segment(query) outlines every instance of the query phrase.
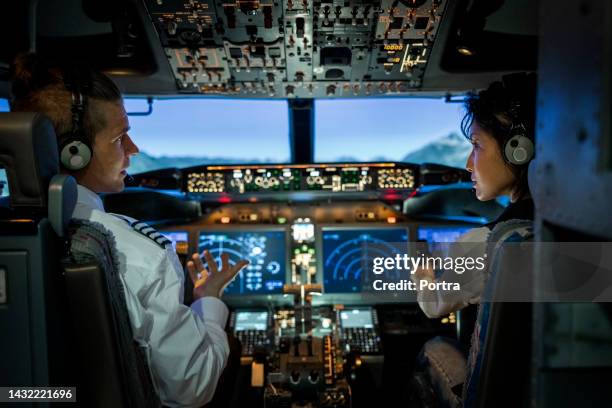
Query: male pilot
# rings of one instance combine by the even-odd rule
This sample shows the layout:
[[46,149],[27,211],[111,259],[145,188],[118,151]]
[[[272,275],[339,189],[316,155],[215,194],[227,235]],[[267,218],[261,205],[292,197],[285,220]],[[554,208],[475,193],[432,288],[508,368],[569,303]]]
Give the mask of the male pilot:
[[[243,261],[231,266],[227,257],[222,257],[222,269],[218,269],[210,254],[206,253],[209,271],[205,270],[201,260],[196,253],[188,264],[188,269],[195,286],[193,304],[189,307],[182,305],[183,270],[171,245],[149,227],[130,218],[107,213],[98,194],[122,191],[130,158],[139,151],[128,134],[129,125],[120,91],[111,79],[101,73],[61,69],[46,63],[33,54],[18,56],[12,68],[12,94],[11,106],[13,111],[41,112],[51,119],[59,139],[60,155],[63,171],[74,176],[78,184],[78,201],[72,217],[100,223],[114,235],[119,256],[120,269],[134,338],[145,350],[160,399],[167,406],[201,406],[212,399],[219,378],[226,364],[229,352],[228,341],[224,329],[228,314],[227,306],[219,299],[224,288],[247,262]],[[203,276],[198,282],[198,272]]]

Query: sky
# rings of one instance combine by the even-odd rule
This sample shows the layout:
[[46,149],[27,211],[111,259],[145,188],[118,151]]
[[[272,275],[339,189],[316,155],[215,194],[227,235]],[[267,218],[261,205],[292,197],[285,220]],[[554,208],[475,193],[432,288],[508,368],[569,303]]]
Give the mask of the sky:
[[[153,101],[153,113],[149,116],[129,116],[131,128],[130,135],[142,151],[154,156],[202,156],[251,158],[256,157],[266,157],[279,162],[287,162],[289,158],[288,106],[286,101],[266,100],[206,99],[169,99]],[[126,111],[144,111],[147,106],[145,100],[125,99]]]
[[[149,116],[130,116],[131,136],[141,150],[152,156],[192,156],[229,157],[239,159],[267,158],[271,162],[287,162],[290,156],[289,145],[288,108],[286,100],[197,99],[155,99],[153,106],[153,113]],[[323,162],[349,156],[365,161],[383,158],[390,160],[400,160],[408,153],[428,143],[453,131],[458,132],[463,109],[461,104],[447,104],[441,99],[408,98],[320,100],[315,101],[315,160]],[[126,111],[145,111],[147,107],[145,99],[125,99]],[[7,100],[0,100],[0,111],[8,110]]]
[[443,99],[404,98],[370,99],[320,100],[316,101],[315,154],[317,161],[332,161],[334,157],[352,156],[365,161],[382,157],[392,160],[400,160],[408,153],[421,147],[433,140],[453,132],[459,132],[459,126],[463,113],[462,104],[445,103]]

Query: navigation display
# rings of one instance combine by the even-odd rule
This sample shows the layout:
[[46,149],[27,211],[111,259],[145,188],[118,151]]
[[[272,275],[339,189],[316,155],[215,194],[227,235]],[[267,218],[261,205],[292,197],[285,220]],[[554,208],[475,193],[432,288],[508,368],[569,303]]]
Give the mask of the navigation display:
[[268,230],[264,231],[208,231],[200,233],[198,249],[201,254],[206,248],[215,259],[219,266],[221,262],[220,255],[226,252],[230,258],[230,263],[234,264],[241,259],[245,259],[250,262],[225,289],[225,294],[232,295],[255,294],[280,294],[286,279],[286,230],[280,230],[272,231]]
[[[459,237],[474,227],[472,227],[461,225],[456,226],[447,226],[437,227],[433,226],[423,227],[419,227],[417,234],[417,241],[426,242],[427,251],[430,255],[439,254],[437,255],[443,254],[447,255],[450,248],[449,247],[448,243],[456,242]],[[419,251],[425,249],[422,244],[417,243],[417,247]]]
[[373,270],[373,258],[378,257],[393,257],[397,254],[406,254],[408,250],[408,234],[406,229],[400,228],[364,228],[354,229],[331,227],[323,227],[322,232],[322,248],[324,292],[329,293],[353,293],[372,290],[372,281],[379,279],[387,281],[393,281],[407,278],[408,276],[400,276],[400,271],[396,270],[387,271],[381,275],[374,275]]
[[238,311],[236,313],[236,317],[234,331],[254,330],[267,330],[268,312],[264,311]]
[[429,242],[454,242],[464,233],[473,228],[472,227],[464,226],[454,226],[452,227],[419,227],[417,236],[419,240],[423,240]]
[[176,246],[178,242],[188,242],[188,232],[186,231],[161,231],[159,232],[172,242],[173,249],[176,251]]
[[340,323],[342,328],[374,328],[373,324],[372,313],[371,308],[355,308],[353,309],[347,309],[340,312]]

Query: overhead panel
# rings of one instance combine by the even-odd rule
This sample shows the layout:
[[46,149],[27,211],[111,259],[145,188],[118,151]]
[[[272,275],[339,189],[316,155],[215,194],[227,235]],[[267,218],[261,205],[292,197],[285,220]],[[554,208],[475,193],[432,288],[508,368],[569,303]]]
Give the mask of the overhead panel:
[[375,95],[390,95],[418,91],[446,4],[446,0],[365,0],[357,1],[321,0],[218,0],[146,0],[147,10],[156,29],[174,75],[179,92],[187,94],[238,95],[242,97],[291,98],[359,97]]

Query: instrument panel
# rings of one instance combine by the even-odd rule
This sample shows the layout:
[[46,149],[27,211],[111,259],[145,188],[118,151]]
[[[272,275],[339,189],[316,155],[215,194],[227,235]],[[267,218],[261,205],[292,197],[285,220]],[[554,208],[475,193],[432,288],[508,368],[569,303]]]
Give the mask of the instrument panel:
[[[412,291],[398,292],[375,291],[372,284],[376,278],[394,282],[411,278],[407,270],[386,270],[383,275],[373,275],[373,258],[378,257],[394,257],[398,254],[416,253],[416,241],[426,241],[433,252],[438,243],[451,241],[474,226],[462,223],[440,225],[404,222],[399,223],[389,216],[387,222],[367,222],[368,217],[362,217],[365,221],[339,224],[332,224],[328,222],[315,222],[315,217],[298,217],[292,220],[280,215],[277,219],[284,224],[240,224],[229,217],[213,213],[208,216],[208,220],[229,220],[227,224],[220,223],[171,227],[166,233],[183,257],[195,252],[202,253],[206,248],[220,264],[221,253],[229,253],[230,263],[234,263],[241,259],[247,259],[249,263],[225,290],[224,299],[231,305],[285,304],[291,300],[284,293],[285,285],[322,285],[321,295],[313,296],[312,303],[318,305],[352,302],[356,304],[368,304],[382,302],[415,302],[415,295]],[[241,204],[223,206],[225,213],[231,207],[245,219],[256,218],[240,213]],[[280,208],[274,208],[279,214],[284,213]],[[299,214],[298,208],[292,209]]]
[[433,185],[437,186],[471,181],[469,173],[461,169],[430,163],[418,165],[398,162],[361,162],[355,163],[268,164],[264,165],[204,165],[181,169],[170,168],[137,174],[126,180],[126,186],[168,191],[172,190],[184,193],[187,198],[203,201],[226,203],[235,202],[282,201],[347,200],[370,200],[399,201],[407,199],[423,186]]
[[184,189],[188,194],[223,193],[230,194],[243,194],[253,192],[319,191],[328,193],[377,191],[389,189],[404,189],[409,190],[417,187],[418,166],[396,163],[383,163],[361,164],[348,164],[271,165],[267,166],[203,166],[184,170],[185,174]]

